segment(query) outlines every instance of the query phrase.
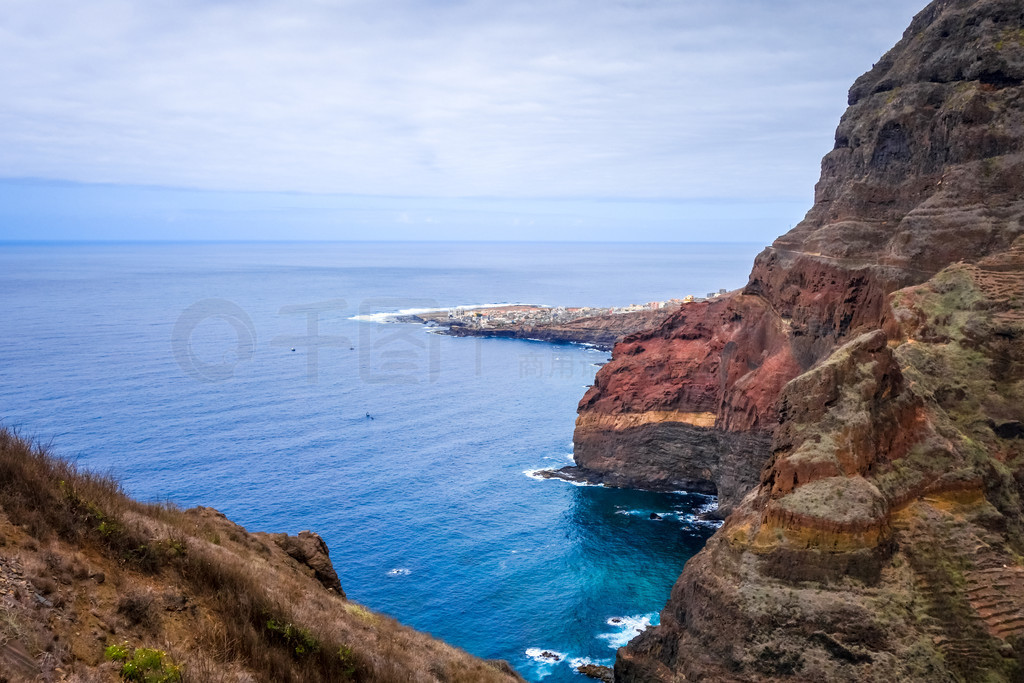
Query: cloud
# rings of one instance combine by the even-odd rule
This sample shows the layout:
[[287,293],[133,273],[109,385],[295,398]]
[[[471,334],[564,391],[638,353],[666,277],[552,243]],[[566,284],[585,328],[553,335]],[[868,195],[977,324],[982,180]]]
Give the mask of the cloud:
[[843,2],[728,0],[713,4],[690,1],[485,0],[410,2],[92,0],[88,3],[47,0],[5,0],[0,39],[6,67],[0,73],[0,175],[216,189],[455,197],[793,198],[808,197],[853,79],[897,39],[921,0],[863,0]]

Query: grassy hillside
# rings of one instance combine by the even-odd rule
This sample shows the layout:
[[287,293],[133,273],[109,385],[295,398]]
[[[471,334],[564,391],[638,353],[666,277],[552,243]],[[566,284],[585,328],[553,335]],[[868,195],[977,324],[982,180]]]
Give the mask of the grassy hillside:
[[250,533],[210,508],[181,509],[169,504],[144,504],[128,498],[114,479],[79,470],[8,430],[0,428],[0,683],[27,680],[188,682],[265,681],[428,681],[477,682],[522,680],[503,662],[485,662],[347,600],[335,582],[327,556],[296,551],[316,538]]

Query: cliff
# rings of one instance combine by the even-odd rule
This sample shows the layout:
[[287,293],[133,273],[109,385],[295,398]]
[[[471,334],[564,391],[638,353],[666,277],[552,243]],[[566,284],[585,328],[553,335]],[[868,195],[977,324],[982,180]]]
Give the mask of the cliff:
[[710,304],[689,304],[659,327],[625,338],[580,403],[575,439],[579,475],[623,485],[663,489],[681,488],[718,489],[724,509],[729,509],[758,481],[778,418],[777,401],[786,383],[827,357],[840,343],[877,327],[896,335],[889,296],[900,288],[924,282],[950,263],[975,260],[1007,249],[1024,230],[1019,219],[1024,211],[1024,114],[1019,100],[1024,69],[1024,40],[1019,2],[935,2],[919,14],[899,44],[851,87],[848,110],[837,128],[835,148],[824,158],[814,206],[801,223],[757,257],[747,286],[739,293]]
[[578,474],[636,487],[716,489],[729,516],[723,528],[686,567],[657,626],[619,652],[616,680],[1020,680],[1024,675],[1024,228],[1024,5],[1012,0],[937,0],[917,15],[899,43],[853,85],[832,151],[824,158],[814,206],[800,224],[757,257],[747,287],[722,301],[685,307],[658,329],[624,338],[580,404],[575,441]]
[[0,430],[0,681],[134,681],[214,683],[232,681],[446,681],[522,681],[505,662],[485,662],[346,599],[323,539],[307,531],[296,535],[250,533],[211,508],[181,510],[169,505],[146,505],[127,498],[113,480],[77,470],[5,430]]
[[1024,672],[1024,332],[1024,237],[1009,252],[971,264],[956,263],[921,285],[900,290],[888,299],[899,329],[891,338],[881,329],[851,339],[813,369],[788,383],[782,393],[770,459],[756,488],[738,506],[706,548],[685,567],[659,625],[620,651],[616,680],[856,680],[973,681],[1019,680]]
[[840,344],[867,330],[881,328],[896,334],[888,295],[902,287],[924,282],[950,263],[973,260],[1007,249],[1022,231],[1024,168],[1021,152],[1024,123],[1019,98],[1024,69],[1024,39],[1019,32],[1020,5],[1008,2],[935,2],[915,18],[902,41],[851,88],[849,109],[837,129],[835,149],[824,158],[815,204],[804,221],[757,257],[748,285],[741,292],[711,303],[686,305],[658,328],[625,337],[580,404],[575,438],[577,463],[583,474],[620,484],[664,489],[678,487],[716,489],[728,508],[754,484],[769,455],[771,437],[778,419],[777,401],[786,383],[827,357]]

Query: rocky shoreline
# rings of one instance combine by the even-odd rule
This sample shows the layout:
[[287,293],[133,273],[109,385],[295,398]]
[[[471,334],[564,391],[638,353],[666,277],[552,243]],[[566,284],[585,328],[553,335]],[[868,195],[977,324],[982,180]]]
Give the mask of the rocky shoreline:
[[640,330],[656,328],[668,316],[668,312],[643,311],[632,313],[614,314],[584,318],[567,323],[546,323],[532,324],[516,323],[506,327],[492,328],[478,328],[456,325],[440,329],[439,333],[456,337],[501,338],[529,340],[560,344],[569,343],[587,345],[603,351],[611,351],[617,341]]
[[807,218],[756,258],[747,287],[726,297],[684,307],[659,327],[623,338],[581,402],[574,441],[579,476],[652,485],[678,477],[705,478],[731,511],[722,527],[684,569],[659,620],[617,653],[615,681],[1014,681],[1024,677],[1024,183],[1024,17],[1019,0],[936,0],[916,16],[900,42],[854,84]]
[[544,342],[585,344],[606,351],[611,351],[616,342],[629,335],[656,328],[682,308],[697,301],[693,296],[686,299],[613,308],[569,308],[527,305],[504,305],[473,307],[459,307],[418,313],[398,314],[386,318],[386,322],[423,324],[437,329],[438,333],[458,337],[503,338],[531,340]]
[[[576,485],[641,490],[664,493],[693,493],[718,498],[715,488],[706,481],[696,480],[659,484],[618,476],[603,472],[572,465],[556,469],[543,469],[529,472],[531,477],[552,480],[561,480]],[[726,512],[716,505],[714,509],[700,513],[696,518],[708,521],[724,521]]]

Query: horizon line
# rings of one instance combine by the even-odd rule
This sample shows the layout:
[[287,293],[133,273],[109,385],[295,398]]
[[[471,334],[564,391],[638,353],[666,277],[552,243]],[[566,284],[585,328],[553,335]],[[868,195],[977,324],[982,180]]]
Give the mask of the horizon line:
[[199,245],[222,244],[390,244],[398,243],[409,244],[439,244],[443,243],[460,244],[533,243],[556,244],[699,244],[708,245],[721,244],[725,245],[758,244],[762,242],[749,240],[584,240],[558,239],[377,239],[373,240],[353,239],[291,239],[287,240],[265,239],[244,239],[176,240],[154,239],[125,240],[111,239],[79,240],[0,240],[0,246],[95,245]]

